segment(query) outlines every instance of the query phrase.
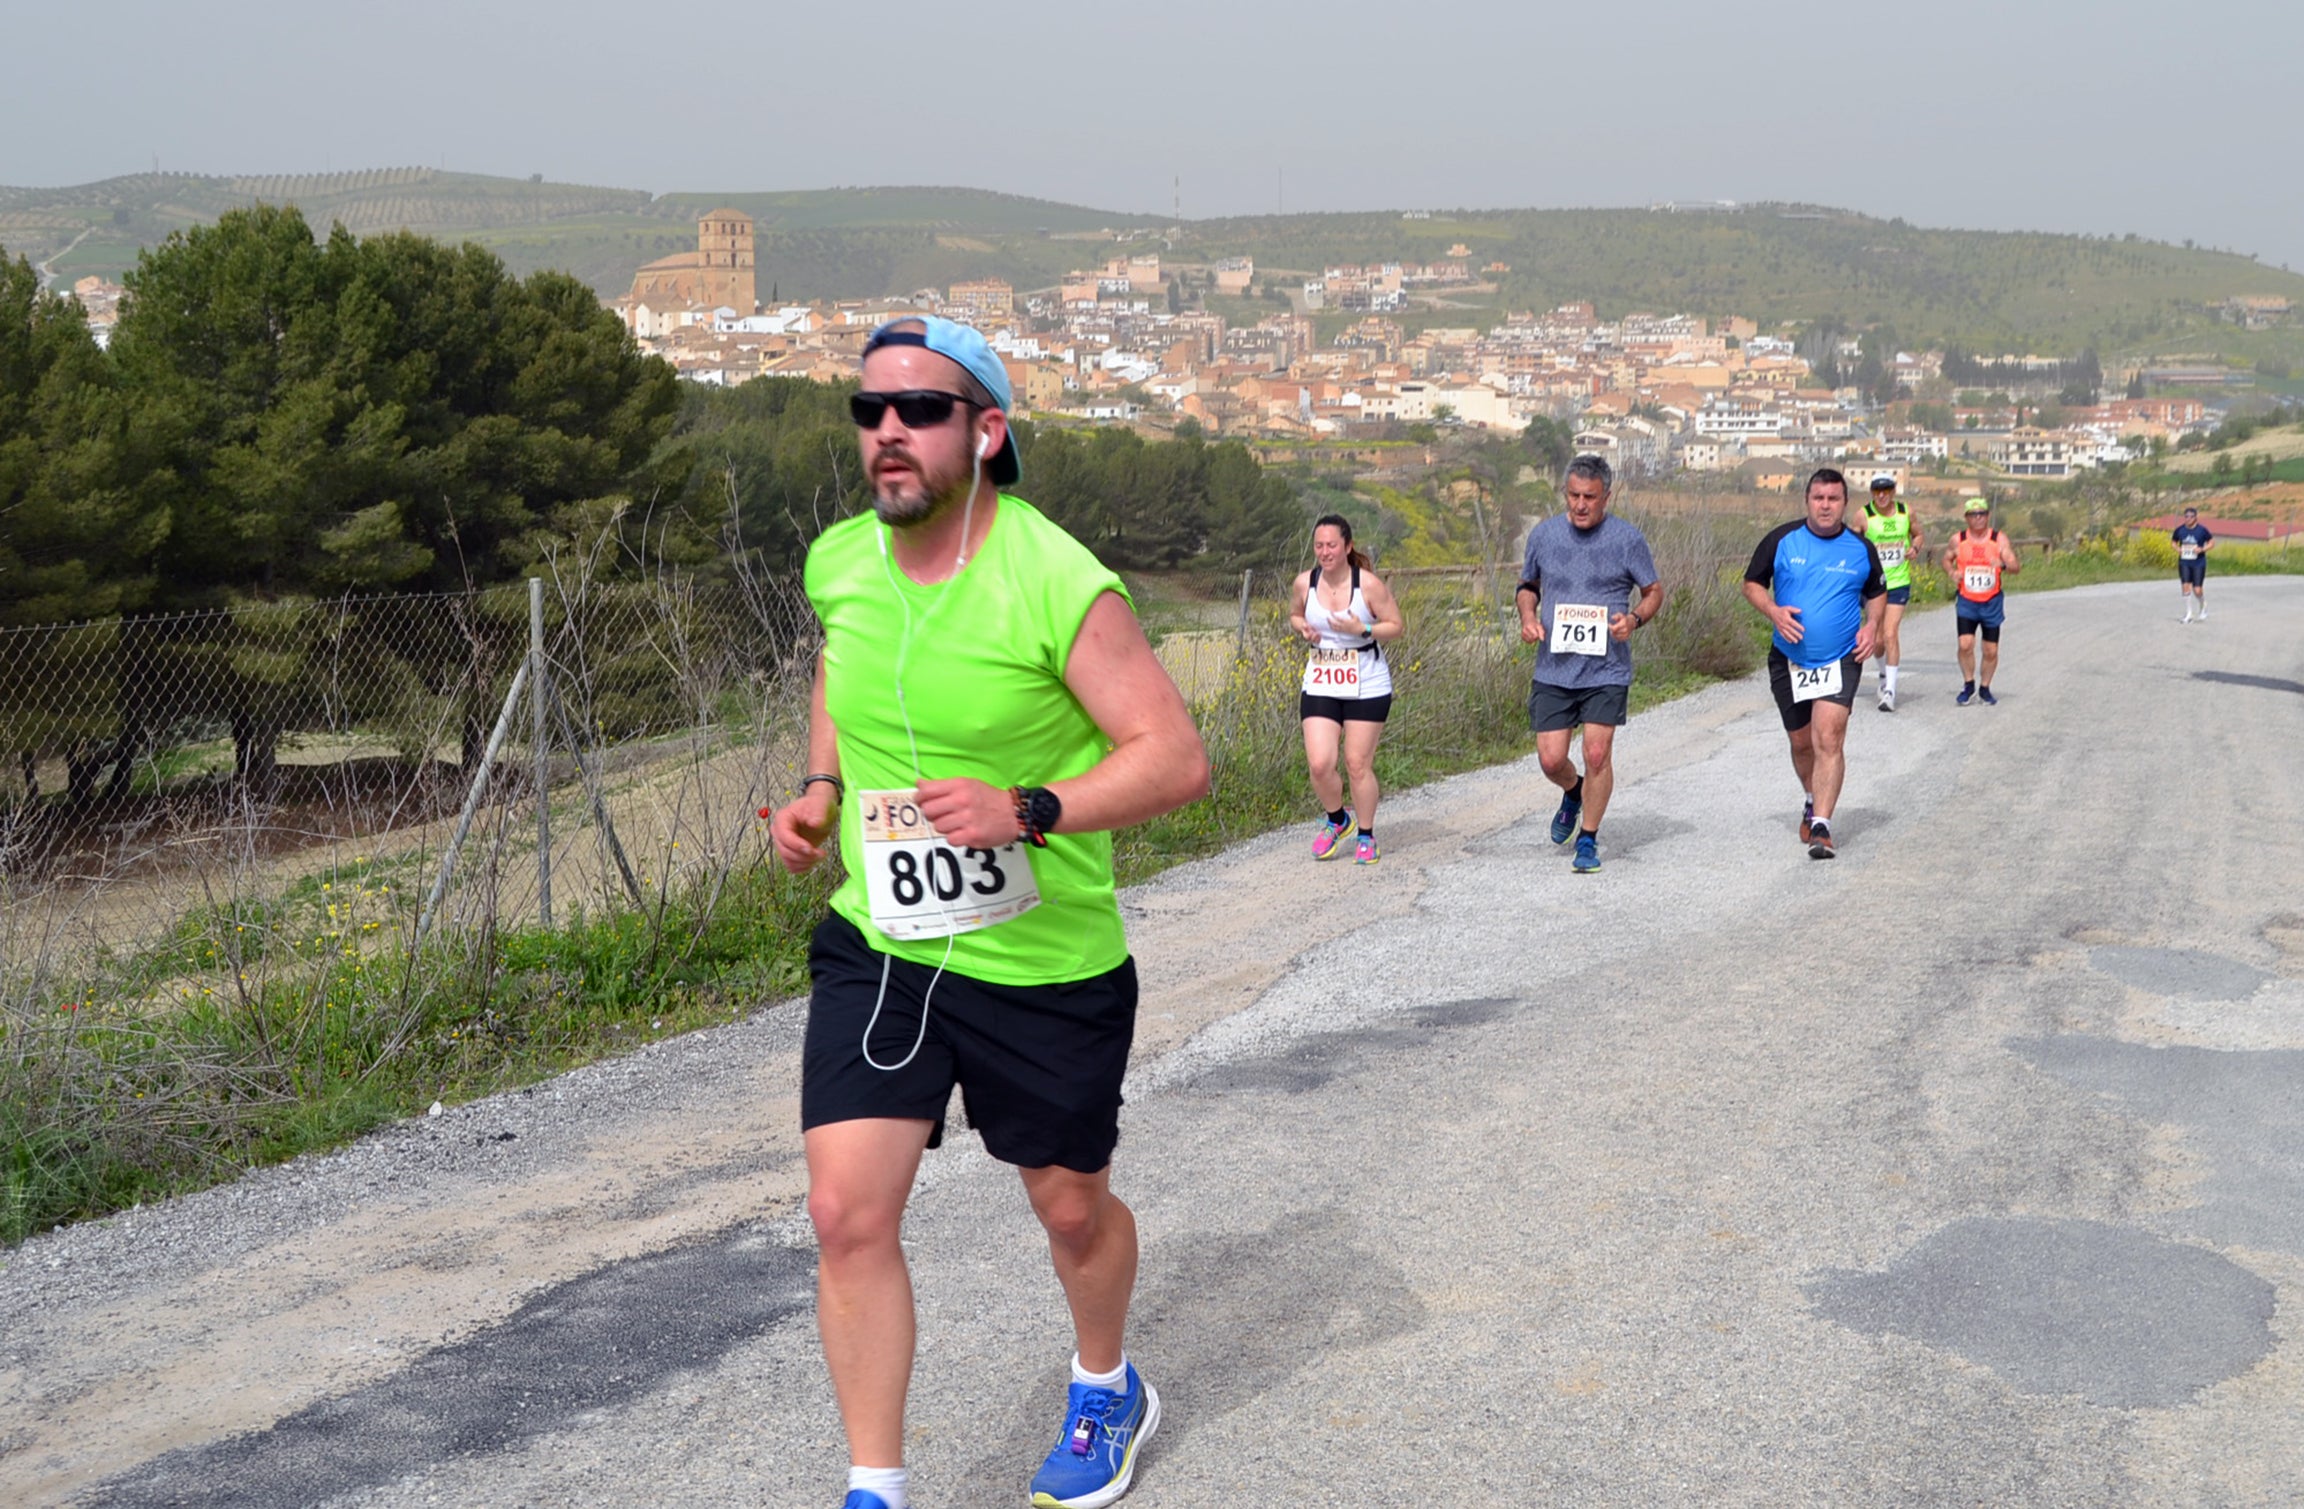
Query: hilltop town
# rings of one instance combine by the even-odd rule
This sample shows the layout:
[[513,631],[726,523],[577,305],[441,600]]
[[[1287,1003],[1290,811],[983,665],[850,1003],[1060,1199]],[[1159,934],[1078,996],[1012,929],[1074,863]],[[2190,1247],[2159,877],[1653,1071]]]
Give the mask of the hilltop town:
[[[879,300],[761,301],[751,219],[731,208],[701,217],[697,250],[651,261],[611,306],[644,348],[671,362],[685,380],[728,386],[763,377],[850,379],[863,338],[885,319],[926,310],[978,326],[1004,358],[1022,414],[1162,427],[1190,418],[1209,434],[1279,440],[1358,439],[1404,423],[1517,432],[1539,417],[1569,424],[1578,449],[1610,456],[1631,475],[1710,474],[1762,489],[1786,486],[1801,468],[1830,460],[1903,476],[1944,464],[1989,468],[2012,478],[2059,479],[2171,445],[2214,422],[2213,399],[2234,375],[2219,363],[2114,373],[2129,395],[2105,397],[2095,363],[2019,354],[1981,359],[1936,350],[1873,352],[1854,334],[1805,352],[1792,330],[1765,331],[1749,318],[1663,311],[1603,319],[1589,301],[1509,314],[1493,327],[1408,326],[1400,317],[1418,295],[1473,288],[1511,269],[1495,262],[1476,268],[1464,245],[1437,262],[1335,265],[1284,282],[1263,278],[1248,257],[1179,266],[1154,249],[1118,251],[1040,291],[986,278]],[[2236,297],[2224,314],[2255,329],[2291,316],[2286,298]],[[1206,309],[1203,294],[1272,305],[1251,322]]]
[[[1157,433],[1189,418],[1211,435],[1280,445],[1396,438],[1404,426],[1515,434],[1538,418],[1570,429],[1576,448],[1609,456],[1630,475],[1772,491],[1824,461],[1907,477],[1937,471],[2052,482],[2167,450],[2214,427],[2249,372],[2224,360],[2164,358],[2105,372],[2093,358],[1884,348],[1872,333],[1794,321],[1772,325],[1728,311],[1659,310],[1604,317],[1589,299],[1493,315],[1513,268],[1458,242],[1430,261],[1383,260],[1278,270],[1242,254],[1195,262],[1166,254],[1162,232],[1145,228],[1057,236],[1095,255],[1044,288],[1024,288],[992,275],[888,297],[781,300],[772,279],[763,299],[755,220],[736,208],[711,208],[696,219],[695,247],[646,262],[621,294],[603,298],[641,346],[696,383],[730,387],[762,377],[848,380],[868,331],[894,315],[932,311],[979,326],[1006,362],[1021,415],[1085,424],[1126,424]],[[2281,294],[2231,294],[2204,309],[2221,326],[2256,333],[2299,324],[2297,304]],[[73,287],[100,342],[108,337],[123,290],[106,276],[83,276]],[[1470,323],[1440,322],[1460,306]]]

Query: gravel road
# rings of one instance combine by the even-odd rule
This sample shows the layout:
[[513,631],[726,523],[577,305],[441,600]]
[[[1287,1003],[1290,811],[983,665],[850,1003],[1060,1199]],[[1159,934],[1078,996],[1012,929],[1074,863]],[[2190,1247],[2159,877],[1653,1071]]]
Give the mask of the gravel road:
[[[1129,1505],[2249,1504],[2304,1503],[2304,579],[2217,579],[2213,621],[2181,626],[2173,584],[2106,586],[2013,601],[1996,708],[1958,708],[1948,613],[1910,618],[1901,710],[1857,704],[1836,862],[1812,863],[1792,837],[1799,797],[1765,687],[1756,677],[1643,714],[1623,730],[1602,874],[1579,878],[1543,834],[1554,797],[1531,760],[1447,781],[1385,805],[1381,866],[1312,865],[1293,831],[1175,871],[1124,898],[1147,993],[1116,1178],[1146,1238],[1131,1349],[1166,1405]],[[126,1505],[809,1505],[836,1503],[845,1455],[816,1343],[795,1107],[799,1013],[788,1004],[198,1195],[28,1241],[0,1266],[0,1502]],[[923,1325],[909,1434],[918,1504],[1013,1505],[1056,1427],[1069,1336],[1041,1241],[1014,1179],[962,1135],[928,1160],[908,1225]]]

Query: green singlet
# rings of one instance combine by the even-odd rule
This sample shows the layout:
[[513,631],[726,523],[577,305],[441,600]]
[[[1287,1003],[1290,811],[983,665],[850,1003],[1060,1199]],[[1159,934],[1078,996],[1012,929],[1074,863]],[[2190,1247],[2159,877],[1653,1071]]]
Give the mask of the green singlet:
[[[1105,591],[1127,595],[1120,578],[1029,503],[1003,494],[982,550],[948,583],[916,585],[895,565],[887,528],[869,513],[837,523],[814,541],[805,564],[805,588],[825,632],[824,678],[846,792],[839,815],[840,851],[846,874],[831,903],[878,950],[933,967],[945,964],[961,974],[1000,985],[1054,984],[1084,979],[1116,968],[1128,955],[1114,887],[1110,833],[1051,833],[1046,848],[1028,850],[1041,903],[1017,917],[953,937],[891,938],[873,926],[861,858],[860,791],[909,789],[921,778],[975,777],[998,787],[1038,786],[1082,774],[1104,757],[1109,741],[1061,679],[1090,605]],[[901,664],[903,705],[895,692]]]
[[1898,503],[1890,513],[1878,513],[1871,501],[1864,504],[1864,534],[1877,547],[1892,547],[1898,550],[1898,558],[1893,566],[1883,561],[1884,585],[1891,590],[1909,586],[1911,582],[1910,555],[1911,520],[1908,508]]

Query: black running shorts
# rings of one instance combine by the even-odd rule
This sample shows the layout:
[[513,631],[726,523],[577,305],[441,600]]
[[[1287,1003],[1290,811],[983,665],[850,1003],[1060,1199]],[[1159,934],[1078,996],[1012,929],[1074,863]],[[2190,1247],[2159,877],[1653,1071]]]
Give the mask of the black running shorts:
[[1349,699],[1300,692],[1300,720],[1317,718],[1340,723],[1357,721],[1381,724],[1387,721],[1392,694],[1388,693],[1373,697]]
[[[1138,998],[1133,960],[1085,980],[1040,986],[1004,986],[910,962],[874,951],[854,925],[834,912],[816,928],[810,951],[812,987],[802,1066],[802,1129],[863,1118],[919,1119],[935,1123],[928,1146],[940,1146],[951,1090],[958,1084],[966,1116],[993,1157],[1026,1169],[1054,1165],[1093,1174],[1111,1163]],[[920,1035],[923,999],[927,1002],[927,1028],[916,1055],[904,1063]],[[871,1063],[861,1051],[869,1022]]]
[[1535,732],[1564,731],[1583,724],[1619,727],[1627,721],[1629,686],[1621,684],[1569,688],[1538,681],[1533,682],[1528,705],[1530,729]]
[[1781,651],[1771,647],[1768,658],[1768,671],[1770,687],[1777,703],[1784,728],[1789,732],[1806,728],[1811,723],[1816,702],[1820,700],[1831,701],[1845,708],[1852,708],[1857,696],[1864,663],[1851,655],[1841,661],[1841,691],[1831,697],[1794,702],[1790,664]]

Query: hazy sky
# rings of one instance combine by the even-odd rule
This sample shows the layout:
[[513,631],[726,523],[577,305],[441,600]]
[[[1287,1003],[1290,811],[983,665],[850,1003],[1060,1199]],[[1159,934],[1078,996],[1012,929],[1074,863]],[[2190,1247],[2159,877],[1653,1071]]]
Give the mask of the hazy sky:
[[120,0],[83,13],[0,0],[0,184],[59,185],[161,167],[209,173],[288,172],[415,164],[669,192],[945,182],[1127,210],[1166,210],[1179,174],[1187,217],[1271,210],[1282,173],[1287,209],[1633,205],[1666,198],[1803,199],[1939,226],[2136,233],[2250,252],[2304,271],[2303,6],[2295,0],[1948,0],[1929,6],[1675,0],[1556,7],[1527,0],[1119,5],[1063,3],[606,3],[602,0],[406,0],[356,6],[319,0]]

